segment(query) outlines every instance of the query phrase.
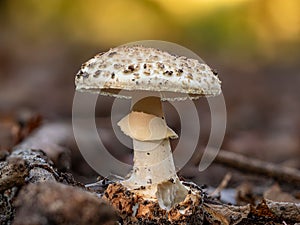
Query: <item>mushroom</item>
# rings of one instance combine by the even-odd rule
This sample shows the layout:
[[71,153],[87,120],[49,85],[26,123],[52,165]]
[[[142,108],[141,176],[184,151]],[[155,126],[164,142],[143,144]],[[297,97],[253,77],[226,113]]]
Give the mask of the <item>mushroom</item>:
[[[111,49],[107,52],[99,54],[83,64],[75,79],[76,90],[91,92],[117,97],[131,98],[131,112],[117,123],[121,130],[133,140],[134,160],[133,169],[126,179],[108,188],[106,198],[114,202],[111,195],[117,196],[118,189],[126,190],[144,200],[155,202],[161,210],[170,211],[174,206],[186,201],[196,194],[195,190],[191,192],[191,188],[182,184],[177,175],[173,160],[169,139],[178,137],[174,131],[167,126],[164,116],[161,101],[168,100],[175,100],[196,99],[202,96],[215,96],[221,93],[221,83],[216,74],[208,65],[195,59],[174,55],[158,49],[139,46],[123,46]],[[115,205],[119,209],[124,202],[126,198],[119,196],[118,201]],[[137,206],[140,214],[142,209]],[[128,198],[130,202],[134,198]],[[134,211],[132,206],[131,211]]]

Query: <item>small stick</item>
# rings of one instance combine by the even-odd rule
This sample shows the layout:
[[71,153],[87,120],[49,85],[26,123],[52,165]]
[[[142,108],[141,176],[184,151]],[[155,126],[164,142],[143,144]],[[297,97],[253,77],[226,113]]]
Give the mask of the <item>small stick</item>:
[[223,150],[220,150],[214,162],[245,172],[257,174],[269,177],[275,179],[279,181],[291,183],[298,185],[300,185],[300,172],[298,169],[292,168],[287,167],[272,163],[252,158],[236,153]]
[[226,188],[229,182],[232,177],[232,174],[231,173],[227,173],[224,177],[220,184],[219,185],[210,195],[211,196],[219,196],[221,191]]

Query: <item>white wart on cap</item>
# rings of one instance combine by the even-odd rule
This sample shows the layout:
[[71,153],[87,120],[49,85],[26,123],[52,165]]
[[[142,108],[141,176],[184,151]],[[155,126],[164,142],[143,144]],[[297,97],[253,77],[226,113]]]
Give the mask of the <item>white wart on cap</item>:
[[76,90],[81,91],[93,92],[118,97],[130,98],[134,91],[140,91],[159,92],[162,100],[183,100],[187,98],[194,99],[204,96],[215,96],[221,93],[221,82],[209,66],[196,60],[181,56],[173,55],[167,52],[152,48],[148,48],[141,46],[123,46],[111,49],[107,52],[99,54],[83,64],[75,79]]

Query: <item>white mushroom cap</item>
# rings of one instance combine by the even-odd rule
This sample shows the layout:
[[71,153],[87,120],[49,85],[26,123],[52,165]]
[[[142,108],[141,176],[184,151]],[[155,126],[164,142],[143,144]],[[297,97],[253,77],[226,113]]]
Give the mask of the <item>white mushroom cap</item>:
[[152,48],[148,48],[141,46],[123,46],[111,49],[107,52],[99,54],[83,64],[75,79],[76,90],[81,91],[95,92],[105,95],[109,95],[117,97],[131,98],[133,91],[141,91],[158,92],[163,100],[182,100],[187,98],[194,99],[204,96],[215,96],[221,93],[221,82],[209,66],[196,60],[181,56],[173,55],[167,52]]

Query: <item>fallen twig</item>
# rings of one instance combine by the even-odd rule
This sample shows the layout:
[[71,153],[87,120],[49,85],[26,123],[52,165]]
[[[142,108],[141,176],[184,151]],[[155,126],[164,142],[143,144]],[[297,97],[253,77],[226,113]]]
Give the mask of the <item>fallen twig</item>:
[[227,187],[228,183],[230,180],[232,176],[232,174],[231,173],[227,173],[224,177],[220,184],[219,185],[210,195],[211,196],[219,196],[221,191]]
[[214,162],[230,167],[237,169],[240,171],[256,174],[262,175],[278,180],[278,181],[292,183],[296,185],[300,185],[300,171],[296,169],[282,166],[280,165],[264,161],[252,158],[239,154],[223,150],[220,150],[216,157]]

